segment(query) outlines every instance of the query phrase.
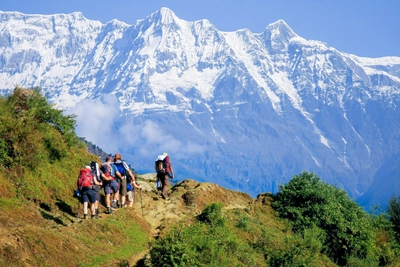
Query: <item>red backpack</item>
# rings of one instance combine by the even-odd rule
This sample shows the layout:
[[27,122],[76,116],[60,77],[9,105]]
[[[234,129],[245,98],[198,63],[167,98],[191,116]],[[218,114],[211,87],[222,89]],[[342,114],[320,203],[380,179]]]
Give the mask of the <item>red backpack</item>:
[[93,175],[91,171],[91,169],[86,169],[86,168],[80,170],[80,174],[78,178],[77,185],[80,188],[88,187],[92,187],[93,183]]
[[103,163],[100,169],[106,177],[111,178],[111,180],[114,180],[114,177],[112,171],[113,173],[111,165],[107,162],[106,162],[104,163]]

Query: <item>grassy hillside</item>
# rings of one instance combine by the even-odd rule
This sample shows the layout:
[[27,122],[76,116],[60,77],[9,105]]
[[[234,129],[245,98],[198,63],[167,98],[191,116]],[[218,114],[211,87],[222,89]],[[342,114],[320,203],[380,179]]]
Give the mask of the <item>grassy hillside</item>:
[[38,89],[32,90],[16,88],[14,94],[0,99],[0,266],[400,266],[400,251],[399,244],[394,237],[393,226],[385,215],[374,216],[366,213],[341,190],[324,183],[313,174],[305,173],[296,176],[275,195],[264,193],[253,199],[247,194],[228,190],[214,184],[185,180],[171,187],[169,200],[161,200],[155,186],[155,174],[137,176],[143,190],[135,192],[135,203],[133,208],[118,209],[113,215],[103,214],[100,219],[82,220],[76,217],[82,208],[73,196],[79,170],[92,160],[101,161],[98,157],[88,152],[85,143],[75,136],[75,121],[73,116],[65,116],[58,110],[49,105]]

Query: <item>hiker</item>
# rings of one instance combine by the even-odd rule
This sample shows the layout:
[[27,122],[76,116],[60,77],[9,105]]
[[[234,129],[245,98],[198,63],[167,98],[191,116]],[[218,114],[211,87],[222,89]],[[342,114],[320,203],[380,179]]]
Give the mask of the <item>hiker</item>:
[[113,162],[113,158],[111,156],[107,156],[105,161],[102,165],[100,171],[101,169],[101,176],[103,180],[104,190],[106,201],[105,199],[108,214],[111,214],[113,210],[111,208],[111,191],[114,194],[112,202],[113,202],[113,207],[116,208],[116,201],[118,200],[119,194],[119,188],[118,184],[116,180],[116,176],[118,172]]
[[132,179],[131,183],[127,183],[127,202],[129,202],[125,205],[128,207],[133,207],[134,201],[134,190],[137,189],[141,188],[141,186],[135,182],[137,181]]
[[91,218],[95,218],[95,206],[94,204],[96,201],[95,191],[93,189],[94,180],[94,176],[91,170],[91,166],[87,166],[83,169],[81,169],[77,184],[79,188],[81,196],[81,200],[83,204],[84,215],[84,219],[87,219],[88,215],[88,207],[90,201],[91,207]]
[[161,183],[162,191],[161,195],[164,199],[168,199],[168,191],[167,193],[169,183],[169,179],[173,179],[174,177],[174,173],[171,162],[170,163],[170,158],[166,152],[162,153],[164,154],[158,156],[155,163],[155,169],[157,173],[157,178]]
[[[135,187],[139,188],[140,186],[136,184],[135,177],[131,170],[130,169],[127,163],[124,161],[119,153],[116,153],[114,157],[114,163],[118,171],[117,173],[119,185],[120,185],[119,190],[121,200],[120,202],[120,206],[121,208],[125,207],[126,201],[126,197],[128,193],[127,186],[127,184],[131,184]],[[133,198],[132,200],[132,206],[133,204]]]
[[93,188],[95,192],[96,200],[94,204],[95,208],[95,217],[98,218],[99,218],[99,207],[101,204],[101,188],[103,184],[99,168],[97,162],[92,161],[90,164],[90,165],[94,178],[93,180],[94,182]]

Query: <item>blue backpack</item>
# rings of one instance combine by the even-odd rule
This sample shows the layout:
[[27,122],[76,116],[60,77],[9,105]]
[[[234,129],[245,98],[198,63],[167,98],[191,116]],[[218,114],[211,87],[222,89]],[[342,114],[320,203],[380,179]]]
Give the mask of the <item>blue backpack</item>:
[[126,168],[125,170],[124,163],[121,161],[117,162],[119,163],[115,162],[114,161],[115,166],[116,166],[119,173],[123,176],[125,176],[127,173]]

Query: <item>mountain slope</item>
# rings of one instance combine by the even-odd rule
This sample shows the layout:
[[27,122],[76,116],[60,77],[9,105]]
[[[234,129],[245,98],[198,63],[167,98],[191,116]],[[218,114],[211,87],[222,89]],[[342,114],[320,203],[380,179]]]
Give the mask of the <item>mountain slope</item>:
[[[24,86],[40,86],[48,99],[58,106],[78,115],[78,133],[108,151],[122,152],[125,158],[135,163],[135,169],[151,170],[157,154],[167,151],[172,157],[179,180],[188,177],[203,181],[216,181],[223,186],[248,192],[253,196],[262,191],[276,191],[278,186],[303,170],[315,172],[325,180],[343,188],[354,198],[361,196],[370,189],[374,180],[379,181],[378,170],[399,152],[400,115],[399,111],[400,73],[400,57],[370,59],[342,53],[322,42],[305,39],[299,36],[282,20],[267,26],[264,32],[255,34],[247,30],[232,32],[221,32],[206,20],[188,22],[180,19],[169,9],[163,8],[131,26],[115,20],[105,24],[87,20],[79,13],[45,16],[1,11],[0,78],[5,81],[0,90],[6,94],[15,83]],[[398,190],[389,186],[390,194],[399,194]],[[383,204],[389,199],[384,197],[378,201]],[[92,127],[84,126],[90,119]]]

